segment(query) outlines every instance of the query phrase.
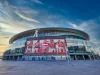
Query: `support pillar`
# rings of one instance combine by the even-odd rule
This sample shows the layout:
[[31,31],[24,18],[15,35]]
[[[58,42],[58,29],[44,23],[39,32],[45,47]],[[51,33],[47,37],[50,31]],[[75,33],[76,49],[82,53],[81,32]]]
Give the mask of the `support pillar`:
[[5,58],[7,61],[7,56]]
[[6,56],[4,56],[4,60],[6,60]]
[[99,56],[97,56],[97,60],[99,60]]
[[95,60],[95,56],[93,55],[94,60]]
[[12,57],[11,55],[11,59],[12,61]]
[[83,60],[85,60],[84,54],[83,56],[82,54]]
[[12,56],[13,58],[13,60],[15,60],[14,56]]
[[3,59],[4,57],[4,61],[6,59],[4,55]]
[[89,55],[88,55],[90,60],[91,60],[91,56]]
[[9,56],[7,56],[6,58],[8,61]]
[[20,57],[18,55],[17,59],[18,61]]
[[4,60],[6,60],[6,56],[4,56]]
[[71,60],[71,56],[69,54],[69,60]]
[[9,59],[10,61],[10,57],[9,55]]
[[95,54],[95,59],[97,59],[96,55]]
[[77,56],[75,54],[75,60],[77,60]]
[[98,56],[96,54],[96,58],[98,61]]
[[6,55],[6,59],[7,61],[7,57]]

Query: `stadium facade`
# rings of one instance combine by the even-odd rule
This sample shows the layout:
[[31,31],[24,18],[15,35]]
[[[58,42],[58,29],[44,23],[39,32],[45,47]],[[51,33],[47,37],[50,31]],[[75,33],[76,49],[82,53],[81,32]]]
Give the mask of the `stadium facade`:
[[99,57],[98,55],[94,53],[94,48],[92,48],[92,47],[89,43],[90,38],[88,34],[82,31],[74,29],[68,28],[51,27],[49,28],[42,28],[34,29],[22,32],[18,34],[17,34],[10,39],[9,42],[9,50],[5,51],[3,55],[3,59],[6,60],[86,60],[99,59]]

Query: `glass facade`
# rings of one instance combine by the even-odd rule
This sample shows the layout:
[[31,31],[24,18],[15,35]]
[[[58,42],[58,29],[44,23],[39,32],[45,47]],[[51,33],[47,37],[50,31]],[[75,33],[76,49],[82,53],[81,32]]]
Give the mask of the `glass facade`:
[[86,53],[90,53],[88,52],[87,51],[86,46],[85,41],[86,43],[86,40],[78,39],[66,38],[68,49],[69,53],[84,53],[82,54]]
[[[71,53],[90,53],[86,51],[88,51],[85,43],[87,41],[79,38],[80,37],[74,37],[76,36],[80,36],[81,38],[81,35],[74,33],[68,32],[70,33],[64,32],[58,32],[54,31],[56,32],[42,33],[44,34],[38,34],[38,37],[53,36],[57,36],[66,35],[66,40],[68,48],[68,52]],[[21,53],[21,48],[24,47],[25,47],[25,43],[28,37],[29,38],[34,38],[34,36],[28,36],[17,40],[12,43],[11,52],[12,53]],[[70,37],[67,37],[67,35],[70,35]],[[12,47],[13,47],[13,48],[12,49]]]
[[[8,50],[4,53],[4,55],[11,55],[11,56],[16,56],[16,55],[23,55],[22,59],[25,59],[23,57],[25,57],[26,59],[29,59],[29,60],[49,60],[49,59],[51,60],[52,58],[53,60],[57,59],[57,60],[63,59],[63,60],[66,60],[66,58],[68,54],[71,55],[73,59],[76,59],[77,58],[77,59],[84,59],[84,57],[86,56],[86,58],[88,58],[88,56],[85,55],[90,55],[92,51],[92,53],[95,53],[95,50],[92,45],[88,42],[88,40],[85,39],[85,37],[83,36],[83,34],[80,33],[78,34],[73,32],[61,32],[60,31],[58,32],[59,31],[43,32],[44,33],[38,34],[38,37],[35,36],[34,35],[32,35],[19,39],[13,42],[10,46],[10,50]],[[65,45],[66,45],[66,52],[67,54],[64,54],[64,55],[60,55],[58,53],[56,53],[56,48],[58,51],[59,52],[58,48],[61,49],[62,52],[62,47],[61,46],[57,45],[57,42],[59,41],[58,38],[57,39],[54,39],[54,40],[50,38],[47,40],[47,39],[44,39],[42,38],[42,40],[41,39],[39,39],[40,37],[48,37],[48,36],[50,37],[51,36],[51,37],[59,37],[59,36],[61,37],[61,36],[65,36],[66,38],[65,38],[66,44]],[[45,48],[48,48],[45,52],[49,50],[52,50],[53,54],[50,55],[50,54],[49,54],[50,52],[45,55],[45,54],[42,54],[42,55],[36,55],[36,54],[33,54],[33,55],[28,55],[27,54],[25,55],[25,52],[29,54],[29,53],[32,54],[32,52],[30,53],[30,51],[26,52],[26,47],[27,49],[30,49],[30,48],[27,48],[27,47],[29,47],[28,45],[30,45],[30,43],[28,44],[27,43],[29,43],[27,42],[28,40],[26,40],[31,38],[39,38],[34,40],[32,40],[33,42],[31,47],[32,47],[31,49],[33,49],[31,51],[34,49],[35,50],[36,50],[35,53],[37,53],[37,52],[39,53],[41,51],[41,47],[43,47],[44,48],[43,51]],[[54,41],[56,47],[52,48],[49,49],[49,46],[51,41],[50,40],[53,40]],[[39,41],[39,44],[41,44],[41,47],[39,47],[37,48],[37,47],[35,48],[35,43],[36,43],[36,46],[38,42],[37,41]],[[49,41],[49,43],[48,42],[44,44],[44,40]],[[53,45],[50,46],[53,47]],[[56,53],[56,55],[54,53]],[[76,57],[75,55],[77,55]],[[82,55],[84,55],[84,57]],[[42,46],[42,45],[44,45]],[[48,47],[47,46],[48,45]],[[43,43],[43,44],[42,44]],[[59,46],[59,47],[58,47]],[[34,48],[33,47],[34,47]],[[54,51],[53,51],[54,50]],[[34,53],[34,52],[33,52]],[[57,54],[58,54],[58,55]],[[16,58],[17,59],[17,58]]]

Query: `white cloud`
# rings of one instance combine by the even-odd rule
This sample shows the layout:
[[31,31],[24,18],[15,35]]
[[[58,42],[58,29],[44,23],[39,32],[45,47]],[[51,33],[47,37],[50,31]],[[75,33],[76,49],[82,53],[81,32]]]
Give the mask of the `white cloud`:
[[77,29],[79,27],[75,24],[70,22],[67,23],[73,27],[73,28]]
[[[37,16],[39,12],[37,10],[28,8],[20,8],[20,11],[26,15],[28,15],[26,14],[33,16],[31,15],[36,16]],[[19,9],[18,8],[18,10],[19,10]]]
[[66,10],[61,9],[62,12],[67,13],[69,12],[64,11]]
[[40,23],[40,22],[34,19],[24,15],[19,13],[19,12],[16,11],[15,13],[22,18],[28,21],[37,22],[35,23]]
[[[34,25],[29,24],[24,22],[18,22],[20,21],[15,22],[9,21],[12,22],[7,24],[5,23],[0,23],[1,28],[0,26],[1,29],[3,30],[1,31],[3,35],[5,33],[10,33],[14,34],[27,30],[36,28],[36,26]],[[38,24],[37,27],[37,28],[40,27]],[[0,33],[0,35],[1,35],[1,34]]]
[[[34,10],[29,10],[31,11],[27,10],[29,8],[23,8],[24,10],[21,11],[26,13],[22,14],[21,15],[18,11],[17,14],[16,14],[14,9],[12,9],[10,5],[6,2],[4,4],[0,3],[0,36],[5,35],[10,36],[8,35],[13,35],[20,32],[27,30],[36,28],[37,26],[37,28],[41,26],[39,24],[35,24],[35,23],[39,23],[40,22],[32,18],[28,17],[28,15],[25,16],[25,14],[29,14],[33,12],[35,12],[32,14],[36,14],[34,15],[38,14],[38,12]],[[26,20],[24,22],[22,19],[22,18]],[[16,10],[17,8],[18,7],[15,8]],[[22,9],[22,7],[20,8]],[[30,16],[32,16],[31,14]],[[29,22],[30,21],[32,22]]]
[[[95,22],[95,20],[90,20],[83,22],[78,25],[74,24],[75,23],[68,22],[70,26],[71,24],[72,28],[78,29],[83,31],[89,34],[90,36],[90,41],[95,44],[97,48],[95,48],[100,50],[100,39],[99,37],[98,39],[99,35],[100,30],[99,32],[100,29],[100,25]],[[99,50],[99,52],[100,52],[100,51]]]
[[31,0],[39,4],[43,4],[41,1],[37,0]]

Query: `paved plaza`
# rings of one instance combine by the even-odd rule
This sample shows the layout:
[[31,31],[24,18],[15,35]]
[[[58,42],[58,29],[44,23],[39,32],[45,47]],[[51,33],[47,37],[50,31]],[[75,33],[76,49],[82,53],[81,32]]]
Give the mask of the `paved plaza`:
[[0,75],[100,75],[100,61],[98,60],[87,60],[83,61],[85,60],[70,61],[69,60],[69,64],[67,61],[4,61],[0,60]]

